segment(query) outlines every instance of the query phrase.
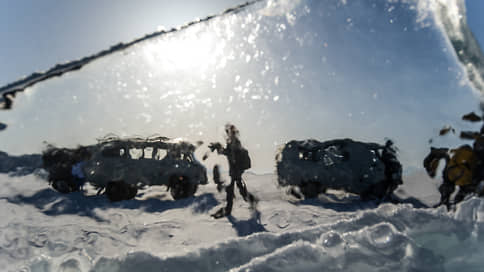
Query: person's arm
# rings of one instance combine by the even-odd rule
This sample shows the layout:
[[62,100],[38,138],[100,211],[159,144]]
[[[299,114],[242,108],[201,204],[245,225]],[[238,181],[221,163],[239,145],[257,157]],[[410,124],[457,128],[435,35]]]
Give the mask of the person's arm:
[[448,149],[446,148],[435,148],[431,147],[431,151],[430,152],[425,158],[423,162],[423,165],[429,176],[433,178],[436,176],[436,172],[438,168],[440,160],[443,159],[447,162],[450,158],[448,154]]
[[210,143],[208,147],[209,147],[209,148],[212,152],[216,150],[218,154],[222,154],[225,155],[226,153],[226,149],[224,149],[222,145],[218,142],[214,143]]

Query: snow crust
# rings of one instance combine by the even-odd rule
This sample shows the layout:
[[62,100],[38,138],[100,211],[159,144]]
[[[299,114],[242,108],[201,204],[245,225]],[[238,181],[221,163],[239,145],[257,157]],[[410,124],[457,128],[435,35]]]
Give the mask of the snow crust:
[[[274,175],[244,175],[248,188],[260,198],[258,213],[251,214],[246,203],[240,197],[236,198],[233,216],[217,220],[210,217],[210,213],[224,203],[224,195],[216,193],[215,184],[202,186],[194,198],[173,201],[162,187],[151,187],[140,192],[134,200],[111,203],[103,196],[96,196],[93,188],[87,188],[85,195],[78,193],[62,195],[49,188],[46,182],[37,175],[15,177],[2,174],[0,178],[0,211],[3,219],[0,225],[0,266],[5,271],[125,271],[320,271],[378,271],[398,270],[439,271],[463,268],[467,271],[477,271],[482,264],[480,257],[484,251],[483,240],[484,201],[477,198],[469,199],[458,206],[455,212],[448,212],[444,209],[416,208],[411,204],[383,204],[379,206],[373,202],[362,202],[355,196],[335,191],[312,200],[298,201],[289,197],[277,184]],[[419,187],[428,196],[438,194],[434,186]],[[406,185],[399,189],[401,197],[405,199]],[[413,185],[419,184],[416,179]]]
[[[451,72],[435,74],[441,84],[423,107],[446,108],[446,116],[430,116],[424,124],[431,128],[452,117],[457,108],[446,100],[433,104],[434,99],[450,93],[449,100],[463,96],[449,75],[461,75],[454,66],[463,64],[474,87],[479,90],[481,53],[466,26],[462,1],[441,1],[402,1],[409,4],[408,10],[400,1],[387,1],[381,5],[389,16],[374,24],[361,14],[361,4],[342,1],[332,2],[331,9],[317,1],[270,1],[250,7],[246,10],[235,9],[204,24],[189,23],[179,35],[176,30],[110,58],[105,56],[126,47],[125,43],[91,57],[102,58],[94,63],[85,58],[0,88],[2,94],[17,91],[52,76],[75,70],[88,63],[82,73],[68,73],[62,80],[43,82],[15,99],[20,113],[9,119],[7,131],[2,131],[2,147],[23,153],[47,138],[58,144],[76,144],[91,140],[102,132],[129,129],[126,133],[143,131],[147,126],[158,131],[160,122],[177,136],[207,135],[209,131],[220,135],[214,116],[239,121],[249,150],[267,149],[254,157],[256,166],[273,163],[274,145],[289,139],[323,135],[321,131],[299,124],[288,126],[287,120],[312,120],[312,124],[327,124],[341,116],[357,119],[323,136],[332,137],[342,134],[368,139],[386,136],[393,119],[387,120],[376,110],[371,118],[358,105],[377,105],[368,110],[379,109],[401,118],[401,124],[416,124],[422,113],[415,114],[417,103],[412,95],[395,97],[402,103],[385,108],[383,89],[393,90],[400,83],[416,82],[404,90],[427,83],[429,71],[418,70],[417,60],[427,60],[435,50],[428,44],[455,49],[455,55],[437,54],[430,58],[437,70]],[[193,198],[173,201],[163,187],[151,187],[141,191],[134,200],[111,203],[103,196],[96,196],[94,188],[87,187],[86,192],[63,195],[52,190],[42,177],[46,174],[33,168],[17,167],[25,161],[36,157],[20,157],[12,165],[0,157],[0,173],[0,271],[345,271],[446,271],[451,270],[482,271],[484,203],[480,198],[470,198],[460,204],[455,211],[426,208],[438,202],[437,180],[431,180],[418,170],[408,171],[403,184],[396,192],[403,204],[378,204],[371,202],[360,202],[359,197],[334,191],[317,199],[300,201],[290,198],[277,184],[275,175],[244,175],[249,189],[260,198],[258,213],[251,213],[240,197],[236,199],[233,216],[216,220],[208,215],[224,204],[225,195],[217,193],[214,183],[201,187]],[[421,145],[407,134],[420,131],[410,125],[392,130],[408,166],[421,165]],[[196,38],[200,52],[215,52],[214,63],[199,61],[202,68],[216,66],[217,72],[202,74],[200,80],[180,85],[194,69],[192,59],[187,46]],[[397,54],[375,54],[401,51],[406,48],[397,38],[406,37],[422,47],[408,63]],[[331,101],[314,111],[301,113],[296,109],[308,107],[306,99],[322,101],[341,93],[345,94],[341,100],[358,101],[356,105]],[[325,51],[354,44],[367,41],[366,50],[354,56],[337,56],[338,50]],[[367,64],[367,55],[377,61],[373,67],[379,77],[372,81],[357,64]],[[433,28],[407,28],[414,23],[413,9]],[[368,94],[349,84],[344,93],[337,88],[348,78],[368,89]],[[253,120],[257,120],[257,130],[265,132],[265,138],[246,135],[254,126]],[[67,114],[77,105],[91,105],[85,112],[76,111],[70,120]],[[248,106],[257,118],[235,113]],[[299,60],[317,55],[318,59],[304,67]],[[405,68],[388,79],[378,73]],[[150,108],[145,112],[118,112],[123,109]],[[137,100],[131,98],[132,86],[138,86]],[[410,72],[425,74],[425,78],[411,77]],[[301,49],[286,53],[288,44]],[[145,93],[148,87],[158,95],[151,97]],[[60,110],[50,115],[48,109],[53,105]],[[174,121],[173,112],[186,117]],[[158,35],[154,33],[139,40],[147,40]],[[354,107],[355,112],[337,111]],[[39,126],[35,133],[25,129]],[[433,91],[416,87],[416,92]],[[368,128],[369,134],[355,123]],[[176,130],[174,124],[186,124]],[[100,113],[109,123],[101,122]],[[177,62],[165,61],[172,56]],[[57,133],[68,129],[71,134]],[[339,7],[354,4],[346,10]],[[335,23],[318,25],[320,21]],[[438,37],[434,29],[443,32]],[[431,134],[421,134],[420,140]],[[159,109],[167,109],[161,116]],[[368,7],[367,14],[374,12]]]

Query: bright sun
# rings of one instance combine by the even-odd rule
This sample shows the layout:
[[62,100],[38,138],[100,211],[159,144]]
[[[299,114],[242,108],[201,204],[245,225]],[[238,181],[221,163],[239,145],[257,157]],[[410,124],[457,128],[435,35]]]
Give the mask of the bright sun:
[[175,36],[169,34],[157,40],[145,44],[143,52],[148,64],[152,67],[154,71],[161,71],[186,72],[191,71],[204,72],[210,67],[214,67],[223,53],[225,46],[225,40],[218,37],[215,33],[204,31],[204,28],[198,27],[183,30]]

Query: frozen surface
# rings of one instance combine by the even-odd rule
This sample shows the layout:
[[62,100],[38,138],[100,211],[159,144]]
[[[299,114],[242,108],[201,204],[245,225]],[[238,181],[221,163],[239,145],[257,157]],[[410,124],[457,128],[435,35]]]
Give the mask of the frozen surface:
[[[82,69],[74,72],[66,66],[57,66],[64,76],[34,83],[21,82],[26,89],[15,98],[12,110],[1,112],[0,150],[18,156],[12,163],[2,160],[0,182],[0,271],[178,271],[318,271],[325,270],[386,271],[395,270],[418,271],[482,271],[484,202],[477,198],[468,199],[458,206],[456,212],[427,208],[438,201],[438,180],[429,180],[421,170],[422,160],[429,149],[428,139],[433,138],[435,146],[454,146],[462,142],[452,136],[434,138],[443,124],[450,124],[459,129],[476,129],[459,121],[461,115],[478,108],[478,93],[482,90],[482,52],[466,26],[464,5],[462,0],[410,1],[326,1],[269,1],[260,2],[162,35],[149,36],[122,50],[104,51],[97,57],[81,63]],[[343,138],[383,143],[386,136],[395,141],[405,173],[404,185],[395,192],[406,204],[387,204],[363,203],[356,196],[333,192],[313,200],[297,201],[278,188],[273,174],[261,175],[245,174],[248,188],[260,198],[259,213],[252,214],[238,196],[232,217],[216,220],[208,215],[224,203],[224,194],[218,194],[214,185],[201,186],[195,197],[174,202],[164,188],[152,187],[140,192],[134,200],[112,203],[89,187],[84,194],[61,195],[48,187],[42,171],[17,165],[39,158],[20,155],[40,152],[47,142],[62,146],[89,144],[108,133],[124,136],[161,134],[191,140],[222,141],[223,127],[230,120],[241,130],[241,140],[251,153],[254,173],[274,173],[276,149],[289,140],[314,138],[320,140]],[[205,163],[208,169],[216,162],[224,162],[212,155]],[[15,84],[0,88],[2,94],[13,91]],[[198,157],[208,150],[201,146]]]
[[[407,270],[449,271],[457,268],[476,272],[482,264],[481,256],[484,252],[482,244],[484,203],[481,199],[472,198],[462,203],[455,212],[448,213],[445,209],[416,209],[410,204],[385,204],[378,206],[372,202],[361,202],[357,197],[336,192],[312,200],[298,201],[289,197],[277,186],[274,175],[244,175],[249,189],[260,198],[259,214],[251,214],[246,203],[238,197],[235,202],[233,217],[216,220],[209,216],[224,200],[224,195],[216,193],[215,184],[201,186],[195,197],[174,202],[161,187],[153,187],[139,193],[136,199],[111,204],[104,196],[97,196],[89,187],[85,197],[78,192],[63,196],[49,188],[46,182],[37,176],[12,177],[2,174],[0,178],[0,211],[2,215],[0,226],[0,266],[3,271],[16,271],[21,268],[33,271],[132,271],[136,268],[145,271],[262,271],[320,271],[323,266],[327,271],[339,270],[366,271]],[[424,195],[436,196],[436,188],[422,182],[408,181],[414,191],[417,186]],[[407,185],[399,189],[401,197],[408,190]]]

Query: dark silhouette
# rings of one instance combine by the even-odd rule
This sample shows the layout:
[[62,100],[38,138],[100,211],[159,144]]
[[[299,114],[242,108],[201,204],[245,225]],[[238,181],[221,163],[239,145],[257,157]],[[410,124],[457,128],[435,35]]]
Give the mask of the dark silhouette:
[[[423,165],[430,177],[435,177],[437,169],[441,160],[445,160],[445,165],[442,174],[443,183],[439,187],[439,191],[441,195],[440,202],[435,207],[442,205],[446,205],[449,210],[452,206],[462,201],[467,195],[476,194],[480,196],[484,195],[484,125],[479,132],[471,131],[462,131],[460,135],[460,139],[474,140],[473,146],[467,145],[463,145],[455,149],[443,148],[437,148],[431,147],[431,151],[424,160]],[[463,116],[462,120],[473,122],[482,121],[483,118],[472,112]],[[459,189],[452,202],[450,198],[454,191],[456,186]]]
[[397,149],[389,139],[384,146],[376,143],[361,142],[346,138],[344,139],[337,139],[321,142],[313,139],[303,140],[293,140],[286,143],[276,154],[277,184],[290,188],[288,192],[297,198],[316,198],[321,193],[326,193],[328,189],[340,190],[359,195],[362,201],[376,199],[383,201],[391,199],[393,192],[402,183],[402,167],[397,157]]
[[62,193],[69,193],[81,190],[82,186],[85,181],[85,177],[82,177],[73,175],[73,167],[86,160],[91,156],[91,154],[87,147],[80,146],[74,149],[62,148],[57,148],[51,145],[50,144],[42,154],[42,163],[43,167],[48,173],[48,180],[56,190]]
[[234,186],[236,183],[240,193],[244,200],[249,202],[252,209],[254,209],[258,201],[254,195],[247,191],[246,185],[242,179],[242,175],[245,170],[250,168],[250,158],[246,149],[242,147],[239,137],[239,131],[233,124],[228,124],[225,126],[226,138],[226,146],[224,149],[220,143],[212,143],[208,146],[212,151],[216,150],[218,154],[222,154],[227,157],[229,165],[229,174],[231,178],[230,185],[226,186],[227,198],[227,205],[219,210],[215,214],[211,215],[216,218],[219,218],[230,215],[233,207],[234,190]]
[[213,169],[213,178],[216,185],[217,183],[217,188],[218,192],[221,192],[224,187],[224,182],[225,181],[221,180],[220,174],[219,165],[215,165]]
[[455,129],[449,126],[447,126],[443,127],[439,132],[439,135],[442,136],[443,136],[449,133],[450,132],[455,133]]
[[397,149],[394,145],[393,141],[387,139],[385,146],[382,150],[381,158],[385,166],[384,175],[385,173],[385,179],[387,182],[387,186],[384,193],[385,197],[393,196],[393,192],[396,190],[399,185],[403,184],[402,175],[402,166],[397,157]]
[[[460,202],[468,195],[476,192],[479,181],[477,174],[479,160],[476,156],[471,146],[467,145],[463,145],[455,149],[439,148],[431,148],[431,152],[427,156],[424,161],[424,166],[430,177],[435,177],[440,160],[444,159],[445,165],[442,174],[443,183],[438,188],[441,195],[440,201],[435,207],[442,205],[446,205],[448,209]],[[450,199],[455,190],[456,185],[459,189],[454,198],[453,203],[451,203]]]
[[12,91],[6,92],[2,94],[2,99],[1,101],[3,102],[2,109],[7,109],[5,110],[11,109],[13,103],[13,99],[14,99],[18,90],[14,90]]
[[471,122],[475,122],[482,121],[482,117],[478,115],[473,112],[466,114],[463,116],[462,115],[462,120],[470,121]]

